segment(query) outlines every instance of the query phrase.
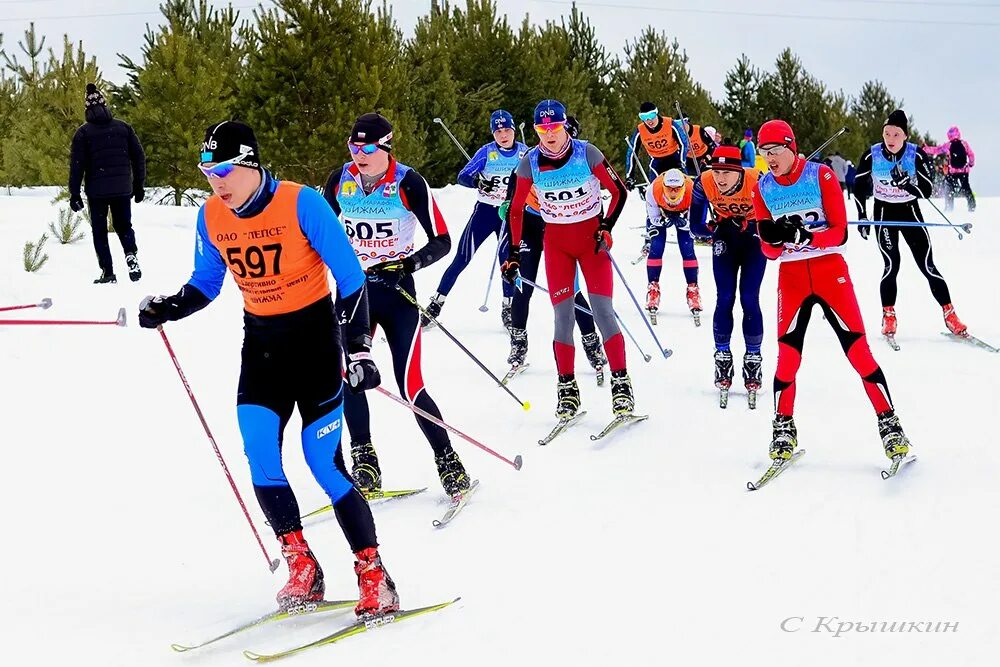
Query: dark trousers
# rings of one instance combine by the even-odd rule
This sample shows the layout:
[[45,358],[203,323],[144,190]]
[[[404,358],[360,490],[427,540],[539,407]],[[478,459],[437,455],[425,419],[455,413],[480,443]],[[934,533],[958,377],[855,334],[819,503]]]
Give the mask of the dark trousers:
[[942,306],[951,303],[950,291],[946,282],[935,264],[929,231],[926,227],[912,227],[878,226],[878,220],[923,222],[923,218],[916,201],[899,204],[889,204],[876,200],[874,206],[875,234],[884,263],[884,271],[880,283],[880,296],[883,307],[895,306],[897,295],[897,279],[901,263],[900,242],[901,237],[908,245],[918,268],[927,281],[935,300]]
[[369,507],[347,473],[341,449],[341,429],[345,388],[343,383],[339,339],[331,297],[326,297],[293,313],[266,317],[244,314],[245,336],[242,352],[242,364],[237,393],[237,415],[257,499],[275,534],[281,535],[302,529],[299,506],[282,466],[283,433],[293,411],[297,406],[302,422],[301,441],[304,457],[315,479],[330,498],[337,518],[353,552],[377,545],[374,522]]
[[747,352],[759,352],[763,336],[763,321],[759,298],[759,294],[767,263],[753,229],[738,231],[730,223],[723,223],[715,230],[713,247],[713,272],[717,289],[717,300],[713,320],[713,330],[716,349],[728,349],[734,325],[734,309],[738,293],[743,313],[742,328]]
[[[367,283],[370,321],[373,333],[378,326],[382,328],[391,351],[394,376],[401,395],[406,400],[439,420],[443,418],[438,407],[424,387],[421,364],[421,329],[419,325],[419,311],[392,286],[380,281],[369,279]],[[352,442],[372,442],[370,412],[366,394],[353,394],[349,392],[345,395],[344,406],[345,420]],[[452,450],[447,430],[420,416],[416,416],[417,423],[437,457],[443,456]],[[399,281],[399,286],[415,298],[413,276],[408,276]],[[380,369],[385,384],[388,375],[384,369]]]
[[92,233],[95,251],[97,255],[99,266],[105,274],[114,274],[113,263],[108,240],[108,219],[109,211],[116,232],[126,255],[138,253],[134,233],[131,221],[131,196],[126,196],[108,198],[88,198]]
[[976,201],[969,182],[969,173],[956,173],[954,174],[949,174],[946,178],[945,198],[946,202],[946,211],[951,211],[953,208],[955,194],[966,196],[969,212],[975,211],[976,205]]

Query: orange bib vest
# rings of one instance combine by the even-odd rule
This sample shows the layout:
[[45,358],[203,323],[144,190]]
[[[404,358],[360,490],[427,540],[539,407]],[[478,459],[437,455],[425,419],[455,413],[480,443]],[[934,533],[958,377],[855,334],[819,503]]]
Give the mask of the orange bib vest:
[[757,183],[759,174],[755,169],[743,168],[743,185],[733,194],[725,195],[720,192],[710,171],[701,174],[701,183],[706,196],[717,215],[723,218],[741,216],[749,220],[755,219],[752,198],[752,192]]
[[271,201],[262,212],[251,218],[241,219],[216,196],[210,197],[205,205],[205,219],[208,236],[221,255],[243,295],[245,310],[254,315],[267,316],[290,313],[305,307],[330,294],[326,265],[302,232],[298,219],[297,202],[302,185],[282,180],[278,185]]
[[648,154],[654,158],[666,157],[677,152],[680,148],[674,134],[672,119],[668,117],[662,117],[662,124],[659,132],[654,133],[643,123],[639,123],[638,127],[639,137]]

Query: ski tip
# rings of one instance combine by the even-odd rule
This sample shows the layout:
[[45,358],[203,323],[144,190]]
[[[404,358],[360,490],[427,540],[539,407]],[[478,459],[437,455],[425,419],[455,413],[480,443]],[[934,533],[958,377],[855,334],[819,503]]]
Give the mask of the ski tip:
[[41,309],[48,309],[52,304],[52,299],[47,297],[41,300],[38,305]]
[[522,456],[519,454],[514,457],[514,470],[521,470],[523,463]]
[[117,326],[124,327],[127,325],[127,320],[126,309],[123,307],[119,309],[118,314],[116,321]]
[[271,561],[270,560],[269,568],[271,573],[274,573],[278,568],[280,564],[280,560],[276,558]]
[[193,647],[183,645],[175,644],[171,644],[170,646],[173,651],[180,653],[186,652],[192,649]]
[[243,653],[244,657],[252,661],[256,662],[260,662],[264,657],[263,655],[257,654],[253,652],[245,649],[242,653]]
[[891,476],[891,474],[887,471],[882,469],[881,474],[881,478],[884,480],[888,480]]

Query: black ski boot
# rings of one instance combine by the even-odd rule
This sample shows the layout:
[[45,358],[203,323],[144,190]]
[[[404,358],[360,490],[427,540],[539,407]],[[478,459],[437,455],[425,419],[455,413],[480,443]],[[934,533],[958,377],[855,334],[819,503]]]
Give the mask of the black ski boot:
[[634,410],[635,402],[631,382],[626,369],[611,372],[611,384],[613,412],[616,416],[627,415],[631,414]]
[[599,370],[607,365],[607,359],[598,333],[596,331],[582,336],[582,342],[585,353],[589,363],[595,370]]
[[792,416],[776,415],[772,423],[773,434],[768,456],[773,460],[781,459],[786,461],[792,457],[794,450],[797,445],[797,431]]
[[501,314],[503,326],[508,332],[512,332],[512,297],[503,297],[502,304]]
[[353,463],[352,470],[352,477],[359,490],[365,494],[379,493],[382,489],[380,467],[376,453],[371,442],[355,442],[351,441],[351,455]]
[[94,284],[116,284],[117,282],[116,277],[114,273],[102,271],[102,273],[100,277],[94,280]]
[[421,313],[420,326],[423,328],[433,327],[436,323],[431,318],[437,319],[441,312],[446,297],[439,294],[435,294],[426,308],[426,314]]
[[128,254],[125,259],[128,269],[129,277],[132,282],[136,282],[140,280],[142,273],[135,254]]
[[878,423],[879,433],[882,440],[886,456],[891,459],[897,456],[906,456],[909,451],[909,442],[901,427],[899,419],[893,410],[889,410],[878,415]]
[[511,347],[510,353],[507,359],[507,363],[513,367],[523,365],[525,361],[528,344],[526,329],[521,329],[511,328],[511,335],[510,339]]
[[435,457],[435,461],[443,488],[447,495],[454,496],[468,490],[470,486],[470,481],[463,464],[456,452],[450,448],[443,456]]
[[714,354],[715,370],[715,387],[722,389],[727,389],[731,387],[734,373],[733,357],[731,350],[717,350]]
[[755,391],[759,390],[762,384],[762,355],[758,352],[746,352],[743,359],[743,377],[745,386],[748,391]]
[[558,375],[556,416],[561,419],[567,419],[575,416],[581,405],[579,389],[574,374]]

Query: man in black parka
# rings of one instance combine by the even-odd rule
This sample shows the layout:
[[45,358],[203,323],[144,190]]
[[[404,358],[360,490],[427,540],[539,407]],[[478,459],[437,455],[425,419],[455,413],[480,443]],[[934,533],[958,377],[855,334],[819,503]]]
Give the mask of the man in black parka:
[[80,191],[83,181],[88,201],[94,245],[102,275],[94,283],[116,283],[108,240],[107,219],[110,211],[114,228],[125,252],[130,279],[134,282],[140,280],[141,272],[136,256],[137,248],[131,221],[131,199],[138,203],[144,199],[145,156],[137,136],[130,125],[112,117],[104,98],[93,83],[87,85],[85,101],[85,123],[76,132],[72,140],[69,176],[70,208],[79,212],[84,206]]

